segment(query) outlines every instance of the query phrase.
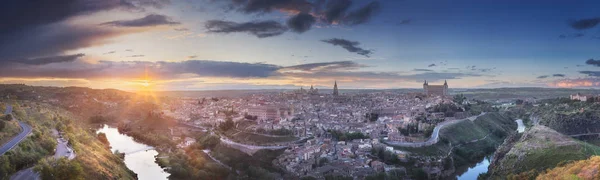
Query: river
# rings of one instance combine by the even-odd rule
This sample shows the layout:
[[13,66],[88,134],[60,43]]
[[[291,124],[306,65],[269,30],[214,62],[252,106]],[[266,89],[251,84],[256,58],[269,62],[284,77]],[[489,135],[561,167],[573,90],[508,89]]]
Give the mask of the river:
[[490,160],[491,161],[489,157],[484,157],[483,160],[478,163],[473,167],[470,167],[466,172],[462,174],[457,176],[457,179],[460,180],[472,180],[477,179],[478,175],[482,173],[486,173],[490,164]]
[[110,143],[112,153],[117,150],[121,152],[125,153],[124,161],[127,167],[134,172],[135,172],[140,180],[164,180],[168,179],[169,173],[165,172],[155,161],[155,156],[159,153],[153,149],[153,147],[145,144],[134,141],[132,137],[119,133],[117,128],[113,128],[105,125],[100,129],[96,133],[105,133],[108,140]]

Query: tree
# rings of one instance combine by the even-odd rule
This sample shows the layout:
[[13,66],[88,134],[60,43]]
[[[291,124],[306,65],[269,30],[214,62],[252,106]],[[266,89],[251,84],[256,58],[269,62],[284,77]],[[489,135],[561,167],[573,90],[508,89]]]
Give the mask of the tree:
[[61,158],[57,160],[52,157],[48,157],[50,158],[43,159],[35,166],[34,170],[40,173],[41,179],[57,179],[74,180],[78,180],[83,179],[83,169],[78,161],[70,161],[65,158]]
[[6,124],[6,122],[2,121],[0,121],[0,131],[1,131],[5,128]]
[[525,102],[521,99],[517,99],[515,102],[516,105],[521,105]]
[[453,99],[453,103],[454,101],[455,103],[461,105],[459,104],[463,104],[464,100],[466,100],[466,97],[462,94],[457,94],[459,95],[455,95]]
[[9,121],[13,119],[12,115],[10,114],[8,114],[4,116],[4,120]]
[[323,157],[319,159],[318,165],[321,166],[325,165],[325,164],[329,163],[329,159],[325,157]]
[[229,130],[235,126],[235,124],[231,118],[232,117],[227,117],[225,122],[222,122],[219,126],[219,127],[223,132],[224,130],[224,132]]
[[365,116],[370,122],[373,122],[378,120],[379,114],[377,113],[366,113]]

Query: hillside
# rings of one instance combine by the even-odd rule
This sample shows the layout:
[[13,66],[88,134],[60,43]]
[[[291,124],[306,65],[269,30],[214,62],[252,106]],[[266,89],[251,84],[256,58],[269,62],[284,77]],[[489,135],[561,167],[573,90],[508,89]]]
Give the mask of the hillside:
[[[18,171],[34,166],[38,165],[47,157],[53,156],[57,143],[52,132],[53,129],[64,132],[63,137],[68,140],[77,155],[75,159],[67,162],[67,165],[78,171],[71,171],[66,174],[72,177],[78,177],[76,179],[135,179],[136,175],[126,167],[122,160],[108,149],[97,139],[96,135],[93,131],[89,131],[81,119],[62,109],[54,106],[43,103],[24,101],[15,101],[11,103],[14,109],[13,113],[17,119],[30,125],[33,129],[32,134],[12,150],[0,157],[0,179],[7,179],[12,174]],[[65,171],[56,170],[61,172]]]
[[597,169],[600,169],[600,156],[594,156],[586,160],[577,161],[566,165],[549,170],[542,174],[537,177],[538,180],[553,179],[571,180],[572,179],[600,179],[600,171]]
[[0,115],[0,145],[1,145],[9,141],[20,132],[21,132],[21,129],[17,121],[6,121],[2,118],[4,118],[4,115]]
[[479,117],[473,121],[467,120],[443,128],[440,132],[440,142],[431,146],[415,148],[401,147],[394,148],[412,153],[413,156],[432,157],[437,158],[443,162],[453,162],[450,167],[450,164],[442,163],[441,167],[446,170],[442,173],[446,176],[450,176],[456,174],[460,174],[468,170],[469,166],[475,164],[493,153],[498,146],[504,141],[504,139],[516,131],[517,126],[511,113],[503,112],[491,112]]
[[500,149],[511,149],[507,152],[496,152],[496,156],[490,168],[491,179],[497,179],[501,177],[517,178],[518,177],[535,177],[536,174],[548,168],[552,168],[562,163],[574,160],[581,160],[600,153],[600,147],[595,146],[569,137],[555,131],[545,126],[533,126],[530,130],[525,132],[518,141],[506,141],[511,143],[504,143]]

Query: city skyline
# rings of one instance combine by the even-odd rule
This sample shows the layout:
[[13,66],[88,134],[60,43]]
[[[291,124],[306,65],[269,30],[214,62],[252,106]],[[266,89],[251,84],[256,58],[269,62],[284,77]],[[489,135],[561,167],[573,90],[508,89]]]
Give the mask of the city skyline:
[[240,1],[115,0],[97,2],[73,0],[57,3],[45,0],[36,3],[12,1],[0,8],[0,18],[4,24],[0,25],[0,83],[20,83],[45,86],[79,86],[95,88],[111,88],[134,91],[142,89],[165,90],[272,89],[294,89],[311,86],[331,88],[335,80],[340,84],[340,89],[376,89],[421,88],[424,80],[436,85],[448,80],[451,88],[540,87],[600,88],[600,58],[598,54],[600,47],[600,16],[595,9],[600,3],[592,1],[567,2],[559,1],[507,1],[496,3],[465,0],[449,2],[405,1],[296,0]]

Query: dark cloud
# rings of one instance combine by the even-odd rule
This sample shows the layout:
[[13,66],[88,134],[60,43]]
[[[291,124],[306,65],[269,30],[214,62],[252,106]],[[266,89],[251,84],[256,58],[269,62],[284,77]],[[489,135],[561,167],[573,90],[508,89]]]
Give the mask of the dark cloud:
[[206,22],[205,26],[208,30],[208,32],[213,33],[230,33],[243,32],[251,34],[256,36],[260,38],[264,38],[269,37],[280,35],[286,32],[288,28],[278,22],[274,21],[259,21],[253,22],[239,23],[228,21],[214,20]]
[[432,64],[428,65],[428,67],[433,67],[437,65],[435,64]]
[[[8,0],[3,2],[0,8],[0,34],[5,33],[25,30],[41,26],[60,22],[75,16],[90,14],[96,12],[118,9],[131,10],[142,10],[147,6],[160,7],[171,2],[168,0],[37,0],[33,1],[13,0]],[[18,20],[14,18],[18,16]]]
[[355,11],[351,12],[346,16],[345,17],[343,21],[345,24],[352,25],[362,24],[368,22],[374,14],[375,14],[380,11],[381,7],[380,3],[375,1],[374,1],[359,9]]
[[107,52],[102,54],[113,54],[117,52],[115,51],[111,51]]
[[110,10],[137,11],[137,12],[144,11],[145,7],[151,6],[159,8],[171,2],[168,0],[36,0],[32,1],[12,0],[6,0],[0,6],[0,40],[0,63],[17,59],[22,60],[35,59],[41,57],[56,57],[65,56],[65,52],[93,46],[105,43],[112,38],[134,32],[124,31],[117,31],[105,28],[71,24],[67,20],[77,17]]
[[580,30],[588,29],[592,28],[596,26],[600,23],[600,17],[595,17],[597,18],[582,19],[576,20],[572,20],[568,22],[571,27],[575,29]]
[[556,77],[564,77],[567,75],[563,74],[554,74],[551,76]]
[[413,71],[417,71],[426,72],[430,72],[434,70],[426,69],[413,69]]
[[277,10],[281,11],[294,13],[305,12],[309,12],[312,8],[312,4],[305,0],[228,0],[231,4],[231,8],[237,9],[239,11],[246,13],[266,13],[274,11],[272,10]]
[[32,65],[44,65],[54,63],[68,62],[72,62],[78,59],[79,58],[84,56],[84,54],[74,54],[74,55],[54,56],[49,57],[45,57],[30,59],[18,60],[14,62],[25,64]]
[[559,38],[563,39],[568,38],[577,38],[585,36],[583,33],[574,33],[572,34],[563,34],[559,35]]
[[362,65],[352,61],[336,61],[338,62],[334,62],[312,63],[293,66],[285,67],[284,70],[293,70],[312,71],[325,71],[344,70],[348,70],[357,69],[363,67],[367,67],[364,65]]
[[588,75],[589,76],[600,77],[600,71],[579,71],[579,73]]
[[125,51],[129,52],[133,52],[133,50],[131,49],[126,49]]
[[346,11],[350,8],[352,4],[352,0],[330,0],[325,4],[325,9],[323,13],[325,20],[329,23],[339,22],[344,18]]
[[176,25],[181,24],[180,22],[172,21],[168,16],[156,14],[151,14],[142,18],[129,20],[122,20],[106,22],[101,24],[101,25],[105,25],[123,27],[146,27],[150,26],[171,25]]
[[600,60],[589,59],[585,62],[587,65],[591,65],[600,67]]
[[226,77],[237,78],[266,77],[276,75],[276,71],[281,68],[280,66],[258,63],[247,63],[205,60],[190,60],[179,62],[171,62],[161,61],[157,62],[137,61],[124,61],[120,62],[110,61],[100,61],[96,63],[89,63],[77,61],[72,63],[56,65],[52,64],[38,66],[19,63],[14,63],[7,66],[0,67],[0,77],[16,77],[29,78],[38,77],[99,79],[100,78],[139,78],[139,76],[145,74],[146,70],[153,77],[157,79],[168,79],[180,77],[181,75],[190,74],[200,77]]
[[129,57],[144,57],[146,55],[132,55],[130,56],[126,56]]
[[356,41],[350,41],[345,39],[333,38],[332,39],[320,40],[323,42],[331,44],[336,46],[340,46],[350,52],[353,52],[363,56],[370,57],[370,55],[374,52],[371,50],[367,50],[359,47],[357,46],[361,44],[360,43]]
[[540,79],[544,79],[550,77],[547,75],[542,75],[544,76],[539,76],[536,78]]
[[188,56],[189,59],[192,59],[198,57],[195,55],[191,55],[193,56]]
[[29,59],[37,57],[46,57],[64,55],[65,52],[107,43],[109,39],[134,32],[124,31],[117,31],[110,28],[105,28],[94,26],[81,26],[58,23],[37,27],[32,29],[0,35],[0,62],[9,60],[20,59]]
[[287,21],[287,24],[289,28],[298,33],[302,33],[309,30],[311,27],[316,21],[316,20],[312,15],[305,13],[301,13],[294,16]]

